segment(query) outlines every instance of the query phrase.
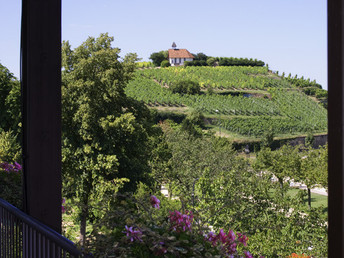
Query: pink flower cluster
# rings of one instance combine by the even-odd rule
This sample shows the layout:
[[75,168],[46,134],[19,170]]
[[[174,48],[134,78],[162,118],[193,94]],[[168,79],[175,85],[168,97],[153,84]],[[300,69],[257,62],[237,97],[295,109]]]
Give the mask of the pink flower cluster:
[[[212,243],[212,246],[219,246],[229,257],[233,257],[238,254],[237,247],[238,245],[243,244],[245,247],[247,244],[248,238],[245,234],[237,233],[237,237],[231,229],[226,235],[223,229],[220,229],[218,234],[211,232],[206,236],[206,240]],[[176,210],[174,212],[170,211],[170,215],[168,217],[171,224],[171,230],[178,232],[192,231],[193,213],[190,211],[186,211],[184,214]],[[128,239],[132,242],[136,240],[142,242],[142,232],[139,228],[135,229],[126,225],[124,233],[125,233]],[[164,255],[168,251],[166,247],[164,242],[160,242],[154,245],[154,253],[157,255]],[[150,198],[150,202],[152,207],[160,209],[160,200],[156,196],[152,195]],[[244,251],[245,258],[253,258],[252,254],[248,251]]]
[[171,224],[171,229],[178,232],[183,231],[185,232],[187,230],[191,231],[192,227],[193,215],[191,211],[186,211],[186,213],[184,214],[176,210],[173,212],[170,211],[169,219]]
[[153,207],[158,209],[160,208],[159,204],[160,206],[160,201],[156,196],[152,195],[150,198],[150,202],[152,206]]
[[2,162],[4,163],[0,163],[0,168],[1,168],[7,172],[20,172],[18,171],[22,170],[22,166],[19,163],[15,162],[14,164],[10,164],[6,162]]
[[125,231],[122,232],[125,233],[128,238],[132,243],[135,240],[137,240],[141,242],[142,242],[141,235],[142,237],[142,233],[140,229],[134,230],[133,227],[128,227],[126,224],[125,227]]
[[[225,251],[227,254],[232,255],[237,253],[237,247],[238,243],[242,243],[245,247],[247,244],[248,237],[240,233],[238,233],[236,238],[235,234],[231,229],[226,235],[223,230],[224,229],[220,229],[218,235],[213,232],[209,232],[209,233],[206,238],[207,241],[211,242],[213,246],[221,245],[224,252]],[[246,258],[249,258],[253,256],[248,252],[244,252]]]

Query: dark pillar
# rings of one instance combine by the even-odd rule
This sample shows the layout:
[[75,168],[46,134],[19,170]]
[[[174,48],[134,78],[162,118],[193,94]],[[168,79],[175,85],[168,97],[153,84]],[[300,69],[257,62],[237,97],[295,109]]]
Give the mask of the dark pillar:
[[61,0],[22,0],[21,65],[22,98],[23,104],[23,147],[24,183],[24,211],[56,231],[61,233]]
[[344,217],[344,190],[344,178],[343,174],[344,170],[344,141],[343,137],[344,109],[344,99],[343,88],[344,80],[343,76],[344,60],[344,56],[343,49],[344,45],[343,32],[344,26],[343,22],[344,0],[328,0],[328,91],[329,95],[328,102],[328,121],[329,167],[329,219],[329,257],[344,257],[344,225],[343,221]]

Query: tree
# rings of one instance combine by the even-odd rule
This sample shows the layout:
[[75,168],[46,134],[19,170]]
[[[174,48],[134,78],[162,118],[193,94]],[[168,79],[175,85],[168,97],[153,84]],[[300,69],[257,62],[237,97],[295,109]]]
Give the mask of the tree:
[[110,46],[114,38],[102,33],[97,39],[90,37],[73,51],[68,41],[62,43],[62,140],[63,144],[62,155],[64,195],[75,203],[75,209],[80,225],[80,243],[85,244],[86,221],[96,216],[97,204],[115,193],[124,183],[130,180],[124,187],[128,190],[135,189],[137,181],[148,181],[149,168],[148,162],[152,148],[150,138],[156,132],[151,121],[149,110],[141,103],[126,96],[124,90],[127,83],[132,77],[135,68],[136,54],[127,54],[122,62],[119,55],[120,49]]
[[1,98],[0,105],[0,128],[6,131],[12,130],[16,134],[20,132],[20,128],[19,126],[21,119],[21,115],[20,108],[21,110],[20,93],[20,83],[6,67],[0,64],[0,100]]
[[207,61],[206,61],[209,66],[215,66],[217,61],[217,59],[213,57],[208,57]]
[[195,62],[196,61],[207,61],[208,56],[206,54],[202,53],[196,53],[198,54],[193,54]]
[[273,174],[277,179],[280,185],[282,196],[284,191],[283,190],[284,180],[288,177],[293,178],[296,173],[300,170],[300,161],[298,153],[298,147],[295,148],[289,145],[283,145],[279,150],[273,151],[269,148],[265,147],[258,153],[257,158],[255,164],[255,169],[265,169]]
[[150,58],[155,66],[160,66],[162,62],[162,61],[167,60],[168,60],[168,51],[161,51],[159,52],[155,52],[150,55],[149,60]]
[[307,189],[308,201],[308,205],[311,209],[311,189],[317,185],[321,185],[327,189],[327,146],[317,149],[313,149],[310,145],[308,148],[300,153],[301,164],[300,169],[295,176],[296,180],[301,182],[306,185]]

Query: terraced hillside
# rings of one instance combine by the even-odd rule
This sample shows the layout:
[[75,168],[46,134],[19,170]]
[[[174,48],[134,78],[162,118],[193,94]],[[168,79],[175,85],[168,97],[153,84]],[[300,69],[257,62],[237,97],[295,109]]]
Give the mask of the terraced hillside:
[[[269,71],[267,67],[169,67],[169,68],[137,70],[136,79],[129,83],[125,92],[130,96],[143,101],[152,108],[165,109],[180,112],[195,109],[201,111],[213,123],[219,125],[230,133],[246,136],[259,137],[271,128],[277,136],[305,134],[309,132],[316,133],[327,132],[327,110],[306,95],[298,88],[292,85],[288,80]],[[181,80],[190,80],[198,82],[203,90],[200,95],[189,95],[173,94],[169,89],[169,85]]]

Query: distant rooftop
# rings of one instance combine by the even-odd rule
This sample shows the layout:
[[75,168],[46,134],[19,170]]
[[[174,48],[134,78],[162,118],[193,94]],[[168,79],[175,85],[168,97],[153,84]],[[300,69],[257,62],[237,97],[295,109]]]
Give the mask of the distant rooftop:
[[194,56],[186,49],[169,49],[168,52],[168,57],[171,58],[194,58]]

